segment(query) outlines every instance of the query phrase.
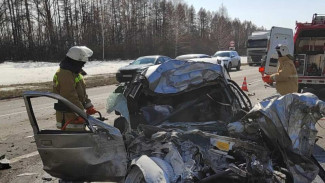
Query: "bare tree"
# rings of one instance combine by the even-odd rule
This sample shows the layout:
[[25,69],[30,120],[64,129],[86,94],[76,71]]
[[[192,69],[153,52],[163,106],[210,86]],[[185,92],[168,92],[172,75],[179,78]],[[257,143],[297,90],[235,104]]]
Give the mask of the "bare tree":
[[193,53],[204,53],[211,54],[220,49],[227,49],[231,40],[235,41],[237,50],[242,53],[247,52],[245,48],[247,37],[253,31],[261,29],[249,21],[242,22],[238,19],[232,20],[228,14],[227,8],[222,4],[216,13],[201,8],[197,13],[193,6],[189,6],[182,0],[1,0],[0,5],[0,50],[2,50],[0,61],[7,60],[25,60],[29,59],[40,60],[59,60],[63,58],[65,53],[70,46],[77,45],[85,45],[94,50],[94,59],[134,58],[142,55],[161,54],[173,57],[180,54]]

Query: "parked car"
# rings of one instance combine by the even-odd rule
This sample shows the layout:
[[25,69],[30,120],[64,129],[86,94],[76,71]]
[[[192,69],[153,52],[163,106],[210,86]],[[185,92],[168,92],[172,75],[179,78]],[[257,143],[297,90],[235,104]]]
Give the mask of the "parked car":
[[213,57],[217,57],[218,64],[223,64],[230,72],[231,68],[236,68],[236,70],[240,70],[241,64],[241,59],[237,52],[235,51],[217,51],[213,56]]
[[202,54],[184,54],[186,55],[181,55],[176,57],[175,59],[178,60],[187,60],[195,58],[211,58],[211,57],[210,55]]
[[118,82],[127,82],[131,81],[134,76],[138,73],[142,72],[145,69],[152,65],[155,65],[163,63],[169,60],[171,60],[171,58],[166,56],[160,55],[153,55],[149,56],[145,56],[137,58],[137,59],[128,65],[123,67],[119,68],[116,74],[116,78]]

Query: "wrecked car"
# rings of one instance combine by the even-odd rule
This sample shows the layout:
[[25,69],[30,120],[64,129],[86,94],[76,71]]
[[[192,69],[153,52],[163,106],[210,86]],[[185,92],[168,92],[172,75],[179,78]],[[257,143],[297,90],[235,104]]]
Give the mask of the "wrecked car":
[[246,95],[234,81],[230,80],[229,74],[221,65],[203,62],[190,62],[178,60],[172,60],[160,65],[152,66],[134,78],[131,83],[119,87],[108,100],[107,104],[110,105],[106,108],[111,108],[115,104],[121,104],[122,100],[120,94],[121,92],[125,98],[124,105],[127,109],[127,114],[124,115],[131,125],[132,129],[137,128],[139,123],[145,124],[156,125],[164,121],[181,122],[203,122],[220,120],[228,122],[240,119],[245,113],[249,111],[251,107],[251,103]]
[[[120,116],[113,126],[87,115],[77,107],[57,94],[38,92],[25,92],[24,97],[31,124],[33,128],[37,147],[44,165],[44,170],[51,175],[67,181],[118,181],[123,180],[127,183],[136,182],[275,182],[311,182],[319,172],[319,168],[311,159],[312,148],[315,143],[317,131],[314,124],[325,114],[325,104],[312,94],[291,94],[266,100],[252,107],[248,98],[240,89],[236,83],[226,78],[223,67],[217,64],[172,60],[157,66],[149,67],[146,71],[139,75],[121,92],[114,92],[107,99],[107,112],[119,111]],[[38,122],[35,117],[31,100],[41,96],[59,100],[78,115],[86,120],[87,130],[78,132],[51,130],[43,130],[38,126]]]

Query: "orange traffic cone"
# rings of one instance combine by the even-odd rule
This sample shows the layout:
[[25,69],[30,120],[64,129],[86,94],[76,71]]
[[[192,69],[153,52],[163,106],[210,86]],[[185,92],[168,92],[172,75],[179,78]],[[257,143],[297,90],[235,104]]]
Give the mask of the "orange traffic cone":
[[241,88],[243,91],[247,91],[248,92],[247,84],[246,79],[246,77],[244,77],[244,80]]

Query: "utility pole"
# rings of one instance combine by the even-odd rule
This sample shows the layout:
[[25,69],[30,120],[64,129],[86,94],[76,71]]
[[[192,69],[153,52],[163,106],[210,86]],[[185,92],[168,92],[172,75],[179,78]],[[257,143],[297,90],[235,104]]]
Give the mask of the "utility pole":
[[105,46],[104,33],[104,24],[103,26],[104,22],[104,17],[103,8],[103,4],[102,0],[100,0],[101,6],[101,17],[102,15],[101,22],[102,36],[102,58],[104,62],[105,51],[104,46]]

